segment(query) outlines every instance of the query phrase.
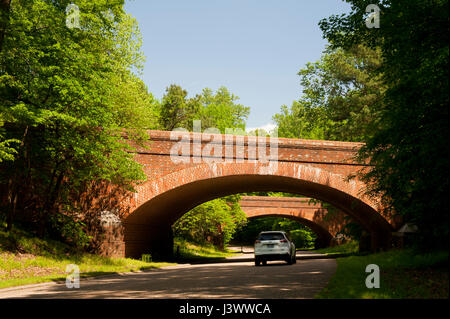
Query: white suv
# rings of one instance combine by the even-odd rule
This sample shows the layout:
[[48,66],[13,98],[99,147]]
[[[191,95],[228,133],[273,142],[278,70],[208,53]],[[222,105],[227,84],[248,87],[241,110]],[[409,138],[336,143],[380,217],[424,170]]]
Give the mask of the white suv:
[[261,263],[265,266],[268,260],[285,260],[289,264],[296,263],[296,252],[295,245],[286,233],[282,231],[266,231],[259,234],[254,246],[255,262],[255,266],[259,266]]

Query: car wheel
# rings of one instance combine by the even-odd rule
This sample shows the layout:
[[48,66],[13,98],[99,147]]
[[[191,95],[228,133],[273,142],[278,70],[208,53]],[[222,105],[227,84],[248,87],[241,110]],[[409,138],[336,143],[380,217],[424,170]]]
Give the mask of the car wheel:
[[289,255],[286,261],[287,261],[288,265],[292,265],[293,261],[293,259],[291,255]]

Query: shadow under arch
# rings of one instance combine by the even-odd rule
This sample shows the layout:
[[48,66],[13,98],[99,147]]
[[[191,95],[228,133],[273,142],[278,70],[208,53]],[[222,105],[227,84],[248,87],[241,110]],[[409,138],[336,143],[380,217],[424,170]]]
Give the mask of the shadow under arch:
[[137,208],[123,221],[125,250],[125,257],[139,257],[143,253],[151,253],[163,256],[171,256],[173,249],[173,240],[171,232],[171,225],[186,212],[202,203],[217,198],[238,193],[261,191],[275,191],[292,193],[314,198],[328,202],[352,217],[358,222],[371,234],[371,250],[389,249],[392,228],[385,218],[378,213],[376,209],[377,205],[360,196],[361,185],[354,182],[347,182],[343,176],[315,167],[289,163],[278,163],[278,169],[274,174],[259,173],[258,164],[242,163],[220,163],[213,166],[206,164],[197,165],[163,177],[157,181],[150,182],[140,188],[140,194],[137,194]]
[[260,215],[255,215],[247,218],[250,219],[255,219],[267,217],[280,217],[290,219],[295,221],[310,228],[317,236],[316,246],[317,245],[316,249],[320,248],[324,248],[329,246],[333,237],[329,231],[320,225],[309,220],[295,216],[283,214],[262,214]]

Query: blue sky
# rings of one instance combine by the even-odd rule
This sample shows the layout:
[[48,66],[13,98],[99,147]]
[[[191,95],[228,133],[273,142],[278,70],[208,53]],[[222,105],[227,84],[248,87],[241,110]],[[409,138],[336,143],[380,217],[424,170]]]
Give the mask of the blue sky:
[[272,122],[272,116],[279,111],[281,104],[289,105],[301,95],[301,89],[297,72],[308,62],[316,61],[320,56],[327,43],[322,37],[322,33],[318,26],[320,19],[336,14],[348,12],[351,7],[341,0],[219,0],[135,0],[126,2],[126,10],[137,19],[143,36],[143,50],[147,59],[144,71],[143,80],[157,99],[162,97],[166,87],[173,83],[181,85],[192,96],[201,92],[203,88],[208,87],[214,90],[223,85],[240,98],[239,103],[252,108],[246,127],[261,127]]

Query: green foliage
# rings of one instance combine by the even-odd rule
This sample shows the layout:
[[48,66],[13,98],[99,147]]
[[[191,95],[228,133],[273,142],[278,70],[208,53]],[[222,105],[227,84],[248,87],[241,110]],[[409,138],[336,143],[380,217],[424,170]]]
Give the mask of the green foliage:
[[249,114],[250,108],[236,103],[239,98],[229,92],[227,88],[221,87],[214,93],[212,90],[207,88],[203,90],[200,100],[202,107],[200,111],[198,119],[202,120],[202,127],[207,128],[211,127],[219,129],[220,132],[225,133],[225,128],[239,128],[243,130],[245,129],[245,121]]
[[215,92],[208,88],[205,88],[202,93],[192,98],[187,98],[188,92],[177,85],[171,85],[166,89],[166,93],[162,99],[160,106],[160,125],[165,130],[172,130],[180,127],[192,131],[193,129],[193,120],[200,120],[202,129],[215,128],[224,133],[227,128],[234,129],[245,129],[245,121],[249,114],[249,108],[235,102],[240,98],[229,92],[227,88],[221,87]]
[[183,238],[177,237],[174,240],[174,257],[175,255],[178,261],[182,260],[187,261],[196,260],[219,259],[225,258],[233,255],[236,253],[225,249],[219,249],[212,244],[208,243],[204,243],[200,244],[191,242]]
[[299,100],[294,102],[290,108],[283,105],[280,112],[273,117],[278,127],[278,133],[280,137],[313,139],[321,139],[347,141],[362,141],[366,137],[372,134],[375,129],[374,122],[378,116],[381,96],[385,89],[381,83],[380,76],[377,72],[381,62],[380,51],[357,45],[345,50],[340,48],[334,49],[329,48],[325,51],[320,60],[314,63],[309,63],[298,73],[301,77],[301,84],[303,88],[303,94]]
[[209,201],[194,208],[184,215],[173,225],[174,235],[191,241],[195,243],[202,244],[209,242],[222,249],[232,238],[235,232],[246,223],[246,217],[244,213],[240,208],[238,203],[240,195],[233,195]]
[[[398,299],[413,298],[417,299],[440,298],[448,299],[449,290],[448,279],[448,251],[442,251],[424,254],[419,254],[411,250],[393,250],[386,252],[364,256],[352,256],[337,259],[337,271],[328,284],[315,298],[348,299],[346,298],[367,299]],[[365,284],[367,274],[364,269],[370,264],[377,264],[380,269],[380,289],[368,289]]]
[[57,214],[52,214],[49,218],[49,227],[48,231],[51,237],[55,238],[74,246],[80,248],[84,248],[88,246],[90,242],[91,237],[87,235],[84,229],[86,225],[79,221],[75,220],[70,216],[65,215],[60,213],[55,213]]
[[296,248],[314,248],[314,244],[316,237],[314,233],[311,230],[307,229],[295,229],[297,230],[292,230],[289,232],[292,240],[295,244]]
[[[20,142],[16,139],[9,139],[7,140],[2,140],[0,143],[0,162],[7,160],[13,160],[14,156],[17,152],[15,148],[11,146],[14,143]],[[0,138],[1,140],[1,135]]]
[[355,254],[359,252],[359,242],[355,240],[351,240],[340,245],[318,249],[316,251],[317,253],[321,253],[330,255],[337,254]]
[[0,253],[25,254],[30,254],[48,257],[55,256],[59,256],[76,253],[76,247],[60,241],[48,238],[49,237],[41,238],[36,237],[34,232],[30,231],[23,225],[15,224],[15,228],[10,231],[6,231],[5,225],[0,226]]
[[[383,82],[387,89],[383,95],[382,107],[377,122],[378,129],[366,139],[366,145],[361,152],[361,158],[368,160],[374,168],[362,177],[370,185],[369,194],[373,196],[382,196],[387,207],[404,216],[404,221],[416,224],[419,229],[420,242],[424,249],[448,248],[449,225],[448,202],[448,171],[449,145],[448,141],[449,75],[449,53],[448,36],[449,30],[448,1],[442,0],[425,1],[427,0],[371,1],[350,1],[353,10],[347,15],[331,17],[321,21],[321,28],[334,47],[348,48],[360,43],[373,47],[380,47],[383,60],[380,70]],[[365,7],[370,3],[378,4],[381,9],[381,27],[377,29],[367,29],[364,24]]]
[[73,247],[58,241],[45,238],[41,239],[19,227],[15,227],[13,231],[5,231],[0,228],[0,288],[45,282],[49,282],[57,280],[64,280],[67,275],[65,271],[68,264],[77,264],[80,268],[80,274],[81,278],[118,272],[134,271],[152,268],[156,268],[171,265],[167,263],[151,263],[125,258],[110,258],[81,252]]
[[[187,98],[188,92],[177,85],[171,85],[166,89],[166,93],[162,99],[159,108],[159,116],[160,126],[166,130],[170,130],[181,127],[190,131],[194,131],[193,120],[201,120],[202,131],[209,128],[216,128],[218,133],[226,133],[226,129],[245,130],[245,121],[249,113],[249,108],[237,103],[238,97],[230,93],[227,88],[221,87],[215,92],[207,87],[201,94],[191,98]],[[200,205],[185,214],[173,226],[174,234],[182,239],[188,240],[201,245],[211,243],[222,249],[232,238],[234,233],[246,222],[246,217],[238,205],[239,195],[234,195],[213,200]]]
[[363,234],[364,229],[362,227],[359,223],[354,221],[350,216],[345,216],[344,219],[346,224],[340,232],[341,233],[347,237],[348,237],[354,240],[359,241],[361,238]]
[[192,128],[192,121],[199,111],[200,105],[198,98],[192,98],[188,99],[187,96],[188,92],[177,85],[173,84],[166,88],[166,93],[163,97],[159,107],[160,125],[164,130],[172,130],[176,128]]
[[326,121],[323,107],[317,108],[310,108],[300,101],[294,101],[289,109],[286,105],[281,106],[281,111],[273,116],[273,119],[277,125],[278,129],[278,137],[291,138],[316,139],[325,139],[325,133]]
[[268,191],[270,192],[263,191],[259,191],[257,192],[243,193],[240,195],[245,196],[263,196],[282,197],[305,197],[302,195],[291,193],[280,192],[276,192]]
[[[137,75],[141,71],[144,59],[140,47],[142,40],[135,20],[123,11],[123,1],[91,0],[76,1],[81,13],[80,20],[81,28],[67,29],[65,8],[69,1],[18,0],[12,2],[6,21],[6,29],[1,29],[2,41],[0,57],[0,188],[5,190],[3,212],[8,212],[7,223],[11,226],[16,215],[33,215],[25,217],[34,221],[42,236],[47,231],[52,223],[50,216],[63,212],[68,216],[81,217],[75,206],[81,195],[89,190],[93,182],[105,181],[125,190],[133,190],[133,185],[145,179],[141,166],[134,161],[128,147],[122,142],[123,128],[127,128],[130,138],[143,138],[143,129],[157,127],[155,101]],[[81,237],[62,228],[62,237]]]
[[17,151],[14,147],[15,144],[20,142],[19,140],[11,138],[7,139],[5,139],[4,134],[5,136],[3,127],[4,123],[3,117],[5,116],[4,114],[0,113],[0,163],[4,161],[9,161],[14,160],[14,157],[16,153],[17,155]]
[[234,238],[234,242],[253,245],[254,242],[261,231],[268,231],[275,230],[284,231],[290,234],[297,248],[308,248],[313,247],[316,236],[309,228],[293,220],[280,217],[262,217],[250,219],[248,222],[241,230],[237,232]]

